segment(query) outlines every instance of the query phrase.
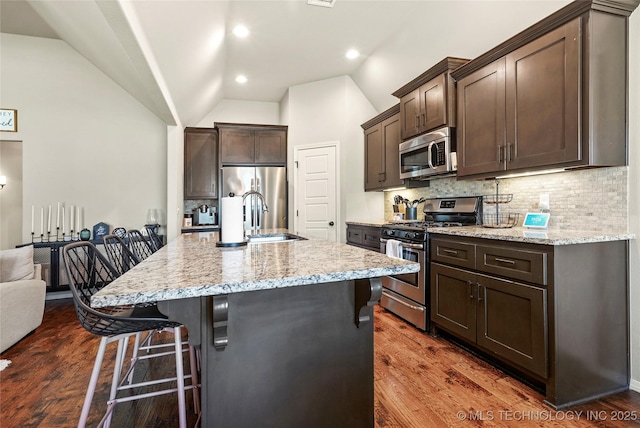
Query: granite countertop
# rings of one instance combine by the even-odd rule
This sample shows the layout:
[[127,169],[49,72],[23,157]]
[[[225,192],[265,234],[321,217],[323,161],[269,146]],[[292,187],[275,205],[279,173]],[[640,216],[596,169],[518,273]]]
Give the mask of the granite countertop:
[[429,228],[429,233],[468,237],[519,242],[548,245],[570,245],[635,239],[635,234],[624,232],[619,233],[611,232],[586,231],[553,229],[543,230],[528,229],[523,227],[503,228],[496,228],[472,227],[467,226],[463,227]]
[[91,300],[91,306],[100,307],[244,292],[375,277],[415,272],[419,271],[419,264],[389,257],[376,252],[344,244],[320,240],[305,240],[251,244],[240,247],[217,247],[218,231],[182,234],[128,272],[94,295]]
[[380,227],[385,224],[389,223],[389,221],[383,220],[365,220],[359,221],[355,220],[353,221],[346,221],[345,223],[349,225],[371,226],[372,227]]

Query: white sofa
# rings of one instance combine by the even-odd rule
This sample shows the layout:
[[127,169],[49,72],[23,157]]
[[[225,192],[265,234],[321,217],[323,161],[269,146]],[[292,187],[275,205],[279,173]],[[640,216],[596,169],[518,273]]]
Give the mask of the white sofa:
[[45,302],[46,284],[41,278],[41,265],[33,263],[33,245],[13,249],[0,251],[0,352],[3,352],[34,330],[42,323]]

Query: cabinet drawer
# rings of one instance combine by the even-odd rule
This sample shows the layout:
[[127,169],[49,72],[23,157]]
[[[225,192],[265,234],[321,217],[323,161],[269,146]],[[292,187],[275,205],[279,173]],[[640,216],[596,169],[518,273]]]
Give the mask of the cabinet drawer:
[[542,285],[548,285],[547,253],[540,251],[478,245],[476,249],[476,267],[478,271],[499,275],[505,277]]
[[474,244],[459,242],[443,239],[436,238],[431,240],[431,260],[440,262],[452,265],[471,269],[475,268],[476,249]]
[[373,249],[380,249],[380,228],[367,228],[362,230],[362,243],[368,247],[370,247]]
[[348,226],[347,231],[347,242],[357,244],[363,244],[363,231],[361,228],[357,228],[352,226]]

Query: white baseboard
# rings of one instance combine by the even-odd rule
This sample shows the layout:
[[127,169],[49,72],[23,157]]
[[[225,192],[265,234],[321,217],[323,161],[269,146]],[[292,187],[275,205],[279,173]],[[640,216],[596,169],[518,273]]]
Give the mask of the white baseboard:
[[640,381],[632,379],[630,381],[630,389],[637,392],[640,392]]

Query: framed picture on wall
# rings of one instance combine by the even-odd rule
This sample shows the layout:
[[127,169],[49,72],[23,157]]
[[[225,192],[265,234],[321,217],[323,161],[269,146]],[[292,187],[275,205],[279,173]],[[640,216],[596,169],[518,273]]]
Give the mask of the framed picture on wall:
[[18,113],[16,109],[8,109],[0,108],[0,131],[7,132],[17,132],[17,115]]

